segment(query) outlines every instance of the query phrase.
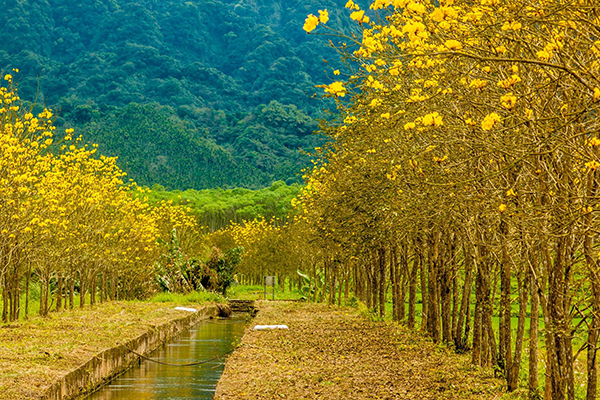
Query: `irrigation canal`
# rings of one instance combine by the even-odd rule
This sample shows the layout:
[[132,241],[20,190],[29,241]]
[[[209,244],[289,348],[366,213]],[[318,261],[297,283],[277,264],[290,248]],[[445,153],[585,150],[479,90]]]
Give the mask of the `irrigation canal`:
[[124,400],[137,399],[144,400],[175,399],[179,400],[190,399],[212,399],[219,379],[223,370],[225,357],[216,360],[212,359],[232,350],[243,334],[247,323],[248,314],[234,314],[231,318],[206,320],[200,322],[188,331],[183,333],[173,340],[152,353],[148,357],[159,362],[167,364],[191,364],[209,360],[199,365],[187,366],[178,366],[166,365],[146,360],[142,361],[140,365],[119,376],[99,390],[87,396],[84,400]]

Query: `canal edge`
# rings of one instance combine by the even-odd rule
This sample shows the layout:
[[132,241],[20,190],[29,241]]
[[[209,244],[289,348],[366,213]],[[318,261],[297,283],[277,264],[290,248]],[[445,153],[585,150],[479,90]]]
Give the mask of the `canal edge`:
[[141,357],[134,354],[130,349],[142,355],[146,355],[155,350],[172,338],[189,329],[202,320],[218,315],[222,306],[217,304],[203,306],[196,312],[184,317],[167,322],[151,329],[135,338],[124,343],[100,352],[76,369],[68,373],[50,386],[41,396],[39,400],[62,400],[75,399],[90,393],[108,382],[117,375],[133,367]]

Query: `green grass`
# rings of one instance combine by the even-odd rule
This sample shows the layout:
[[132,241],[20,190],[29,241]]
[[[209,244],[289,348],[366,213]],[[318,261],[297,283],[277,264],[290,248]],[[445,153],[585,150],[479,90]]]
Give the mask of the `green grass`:
[[162,303],[166,302],[182,304],[199,303],[212,302],[223,303],[227,301],[221,294],[214,292],[205,291],[197,292],[199,291],[195,291],[185,294],[172,293],[168,292],[164,292],[157,294],[147,301],[153,302],[157,302]]
[[[239,284],[228,288],[227,297],[231,299],[252,300],[260,300],[265,298],[265,288],[261,285],[243,285]],[[275,300],[303,300],[304,294],[295,287],[290,291],[287,283],[285,290],[282,290],[280,286],[275,287]],[[266,299],[273,299],[273,288],[269,286],[266,290]]]

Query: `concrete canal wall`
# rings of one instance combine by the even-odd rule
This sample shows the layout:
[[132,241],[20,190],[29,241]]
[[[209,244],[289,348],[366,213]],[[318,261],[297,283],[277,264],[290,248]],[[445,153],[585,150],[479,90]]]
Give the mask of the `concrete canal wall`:
[[100,386],[106,383],[116,375],[132,367],[139,361],[140,357],[131,352],[129,348],[139,354],[145,355],[158,348],[167,341],[190,328],[203,319],[218,315],[222,306],[216,305],[203,306],[199,311],[179,319],[168,322],[118,346],[98,353],[90,360],[55,383],[41,396],[40,400],[64,400],[77,398],[93,391]]

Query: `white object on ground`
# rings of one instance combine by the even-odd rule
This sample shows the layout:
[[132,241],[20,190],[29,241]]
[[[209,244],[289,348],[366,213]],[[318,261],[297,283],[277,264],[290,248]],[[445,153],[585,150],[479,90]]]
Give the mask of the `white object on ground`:
[[182,307],[175,307],[175,310],[185,311],[192,312],[196,312],[198,311],[194,308]]
[[254,330],[264,330],[283,329],[289,329],[287,325],[256,325],[254,328]]

